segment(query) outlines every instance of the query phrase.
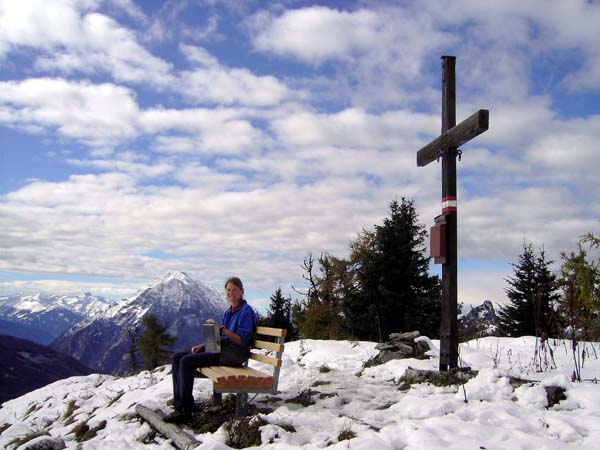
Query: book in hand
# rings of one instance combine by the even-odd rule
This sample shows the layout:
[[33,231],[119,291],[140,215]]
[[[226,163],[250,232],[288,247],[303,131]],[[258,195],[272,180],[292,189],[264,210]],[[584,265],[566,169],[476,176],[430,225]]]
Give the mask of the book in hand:
[[215,353],[220,353],[220,327],[216,324],[204,324],[203,330],[205,349],[206,352]]

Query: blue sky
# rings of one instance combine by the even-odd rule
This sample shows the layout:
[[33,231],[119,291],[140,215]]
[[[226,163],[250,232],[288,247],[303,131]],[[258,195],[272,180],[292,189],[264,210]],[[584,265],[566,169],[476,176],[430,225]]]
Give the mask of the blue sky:
[[349,241],[387,216],[389,201],[403,197],[413,198],[422,223],[429,227],[441,208],[440,164],[416,167],[416,151],[440,133],[441,55],[456,55],[458,122],[480,109],[490,109],[490,130],[463,147],[463,160],[458,164],[459,240],[459,300],[467,303],[504,302],[505,281],[525,242],[531,242],[558,262],[561,252],[575,249],[579,235],[600,230],[597,175],[600,171],[600,2],[576,0],[503,1],[471,0],[305,2],[73,0],[0,0],[0,295],[38,292],[78,293],[85,291],[116,298],[127,296],[170,269],[183,270],[214,287],[232,273],[244,278],[250,298],[258,305],[279,287],[302,286],[302,261],[308,253],[347,256]]

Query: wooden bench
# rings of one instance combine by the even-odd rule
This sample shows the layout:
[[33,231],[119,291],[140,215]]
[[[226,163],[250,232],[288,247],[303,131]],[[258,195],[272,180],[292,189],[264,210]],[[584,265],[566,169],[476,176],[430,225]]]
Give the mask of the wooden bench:
[[[284,349],[284,341],[287,331],[283,329],[264,327],[257,327],[249,358],[269,365],[273,367],[272,372],[268,373],[248,367],[247,364],[243,367],[215,366],[197,368],[200,377],[212,379],[213,385],[213,392],[215,401],[220,401],[223,393],[236,393],[236,416],[240,417],[248,415],[248,393],[277,393],[279,375],[282,364],[282,356]],[[256,352],[256,350],[267,350],[275,353],[271,356]],[[275,341],[264,340],[266,335]]]

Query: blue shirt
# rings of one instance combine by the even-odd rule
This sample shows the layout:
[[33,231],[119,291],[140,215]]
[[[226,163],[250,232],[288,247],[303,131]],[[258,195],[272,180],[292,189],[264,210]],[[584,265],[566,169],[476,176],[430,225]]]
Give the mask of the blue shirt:
[[[251,345],[255,331],[257,318],[254,309],[244,300],[239,308],[232,312],[232,307],[229,307],[224,313],[222,321],[222,325],[226,328],[240,336],[241,340],[241,346],[247,348]],[[222,340],[229,340],[229,338],[223,335]]]

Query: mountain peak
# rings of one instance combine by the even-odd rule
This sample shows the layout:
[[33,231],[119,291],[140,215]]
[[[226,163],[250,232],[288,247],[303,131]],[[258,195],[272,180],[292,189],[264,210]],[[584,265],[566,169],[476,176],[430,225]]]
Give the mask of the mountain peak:
[[195,284],[195,281],[186,273],[182,271],[168,270],[164,275],[157,280],[155,282],[151,283],[151,287],[158,284],[164,283],[168,283],[174,280],[181,282],[184,284]]

